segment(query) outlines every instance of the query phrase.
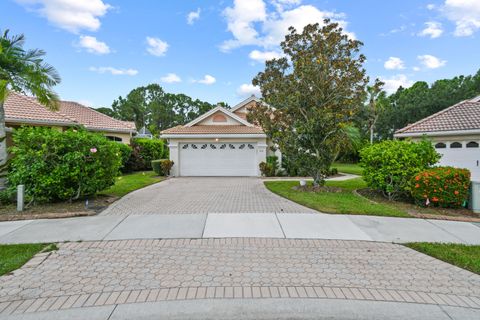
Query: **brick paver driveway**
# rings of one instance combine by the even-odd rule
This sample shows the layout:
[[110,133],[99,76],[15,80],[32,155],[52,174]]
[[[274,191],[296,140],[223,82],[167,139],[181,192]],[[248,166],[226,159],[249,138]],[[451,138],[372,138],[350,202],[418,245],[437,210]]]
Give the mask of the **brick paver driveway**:
[[113,204],[101,214],[107,215],[118,214],[171,214],[196,213],[315,213],[315,211],[297,204],[274,194],[266,189],[261,179],[238,177],[197,177],[193,178],[174,178],[131,193]]
[[12,275],[2,276],[0,280],[0,318],[5,314],[151,301],[220,298],[323,298],[392,301],[458,306],[480,309],[480,276],[416,252],[401,245],[358,241],[264,239],[254,238],[226,239],[136,240],[69,243],[59,244],[60,250],[43,256],[38,256]]

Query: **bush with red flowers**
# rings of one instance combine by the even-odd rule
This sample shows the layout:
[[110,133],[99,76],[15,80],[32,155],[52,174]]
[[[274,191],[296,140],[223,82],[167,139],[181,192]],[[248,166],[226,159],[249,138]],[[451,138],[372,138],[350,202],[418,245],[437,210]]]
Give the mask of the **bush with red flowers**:
[[466,169],[461,169],[450,167],[438,167],[422,171],[415,175],[412,181],[411,194],[417,203],[424,206],[432,206],[448,208],[457,208],[462,206],[468,200],[470,181],[470,171]]

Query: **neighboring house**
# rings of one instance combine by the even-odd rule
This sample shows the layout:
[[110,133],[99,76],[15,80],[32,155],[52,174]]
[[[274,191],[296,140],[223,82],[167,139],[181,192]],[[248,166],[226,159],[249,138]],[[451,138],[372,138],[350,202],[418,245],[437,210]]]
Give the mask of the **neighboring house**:
[[476,181],[480,181],[480,150],[479,146],[480,142],[480,96],[473,99],[463,101],[397,131],[394,136],[397,138],[409,137],[415,140],[421,139],[424,135],[430,138],[436,149],[442,156],[439,164],[443,166],[451,166],[469,169],[472,175],[472,180]]
[[162,131],[160,137],[169,141],[170,159],[175,163],[171,172],[173,176],[260,176],[259,164],[266,161],[266,155],[274,154],[267,142],[267,137],[261,128],[247,121],[248,108],[261,101],[254,96],[252,96],[230,109],[218,106],[187,124],[178,126]]
[[129,144],[131,138],[136,132],[135,126],[134,122],[121,121],[110,117],[78,103],[67,101],[60,101],[59,110],[55,112],[49,110],[38,102],[34,97],[27,96],[14,92],[9,92],[8,96],[4,104],[5,112],[5,119],[7,130],[7,144],[11,146],[11,135],[12,129],[22,126],[45,126],[57,128],[60,130],[64,130],[70,127],[81,125],[85,127],[88,131],[92,131],[101,133],[111,140]]
[[153,137],[152,133],[145,127],[147,126],[143,126],[138,132],[135,138],[145,138],[152,139]]

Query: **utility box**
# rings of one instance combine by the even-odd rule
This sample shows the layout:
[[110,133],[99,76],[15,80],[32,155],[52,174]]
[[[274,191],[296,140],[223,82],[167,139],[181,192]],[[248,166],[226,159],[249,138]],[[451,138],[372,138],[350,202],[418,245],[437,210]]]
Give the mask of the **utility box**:
[[470,205],[470,209],[475,213],[480,213],[480,182],[476,181],[472,181],[471,185],[470,202],[469,200]]

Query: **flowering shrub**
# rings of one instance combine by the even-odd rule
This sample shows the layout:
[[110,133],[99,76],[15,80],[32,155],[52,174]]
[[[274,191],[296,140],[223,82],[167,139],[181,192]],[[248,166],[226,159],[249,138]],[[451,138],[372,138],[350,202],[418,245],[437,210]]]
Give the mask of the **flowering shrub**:
[[402,196],[407,196],[410,194],[411,180],[413,176],[419,172],[432,166],[440,159],[440,155],[436,151],[430,141],[426,140],[422,140],[418,142],[413,142],[409,140],[388,140],[371,145],[361,150],[361,160],[360,164],[364,169],[362,174],[363,178],[370,188],[381,191],[392,201]]
[[158,160],[153,160],[151,163],[154,172],[158,174],[159,175],[168,176],[170,175],[170,171],[174,164],[174,162],[168,159],[162,159]]
[[138,138],[134,138],[131,142],[132,151],[129,159],[125,167],[127,171],[132,171],[151,170],[152,166],[151,161],[164,158],[168,158],[168,147],[164,146],[164,140],[156,139]]
[[470,174],[469,170],[450,167],[437,167],[419,172],[413,179],[412,183],[411,194],[419,205],[429,206],[451,207],[453,208],[462,206],[468,199],[470,182]]
[[118,143],[110,141],[100,134],[88,132],[82,129],[62,131],[57,129],[42,127],[26,127],[15,130],[13,137],[14,145],[11,149],[13,156],[10,163],[8,177],[9,190],[12,195],[18,184],[24,184],[27,201],[38,202],[46,202],[64,200],[72,200],[91,195],[114,184],[117,175],[121,164]]

